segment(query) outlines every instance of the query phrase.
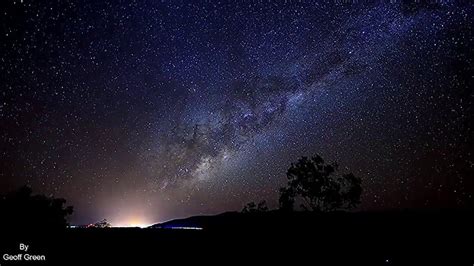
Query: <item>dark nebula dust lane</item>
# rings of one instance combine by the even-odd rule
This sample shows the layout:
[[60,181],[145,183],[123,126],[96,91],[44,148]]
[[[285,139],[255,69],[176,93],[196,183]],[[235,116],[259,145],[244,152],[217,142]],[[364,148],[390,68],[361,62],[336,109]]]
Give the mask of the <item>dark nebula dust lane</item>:
[[0,97],[0,191],[4,192],[24,184],[31,185],[36,192],[63,197],[76,207],[72,223],[87,223],[106,218],[116,225],[146,224],[178,217],[240,209],[248,201],[264,200],[276,208],[279,188],[285,184],[285,174],[290,164],[301,156],[319,154],[329,161],[337,161],[342,168],[362,177],[364,190],[361,210],[463,207],[473,200],[472,112],[473,6],[470,2],[440,1],[431,3],[391,2],[341,3],[337,1],[257,1],[185,2],[161,1],[8,1],[1,2],[0,55],[1,92]]

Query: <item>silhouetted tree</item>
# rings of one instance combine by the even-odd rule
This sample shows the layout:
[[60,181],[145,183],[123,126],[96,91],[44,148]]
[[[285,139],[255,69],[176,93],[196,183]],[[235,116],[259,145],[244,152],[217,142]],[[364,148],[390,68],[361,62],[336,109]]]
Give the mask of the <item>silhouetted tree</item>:
[[264,212],[268,211],[268,208],[265,200],[264,200],[256,204],[253,202],[247,203],[242,210],[242,213],[249,213]]
[[97,228],[107,228],[111,227],[111,224],[106,220],[108,219],[104,219],[100,221],[95,223],[92,227]]
[[257,206],[257,211],[260,212],[264,212],[268,211],[268,208],[265,200],[264,200],[260,202],[259,202]]
[[342,175],[337,174],[338,167],[337,163],[330,164],[326,164],[320,156],[318,155],[311,158],[303,157],[291,165],[287,172],[288,183],[287,186],[280,189],[280,197],[279,201],[281,210],[293,210],[296,199],[301,199],[301,208],[305,210],[314,211],[331,211],[356,207],[360,202],[360,198],[362,190],[361,185],[361,179],[355,176],[351,173]]
[[0,212],[2,216],[0,220],[0,226],[3,228],[20,228],[24,229],[29,228],[56,229],[65,228],[68,224],[66,218],[73,213],[73,207],[71,206],[64,207],[65,199],[59,198],[49,197],[42,195],[32,195],[32,189],[26,185],[17,190],[0,197]]
[[292,211],[294,207],[294,205],[295,199],[294,201],[295,194],[293,190],[289,188],[283,187],[284,188],[280,188],[280,195],[279,202],[280,210],[285,211]]

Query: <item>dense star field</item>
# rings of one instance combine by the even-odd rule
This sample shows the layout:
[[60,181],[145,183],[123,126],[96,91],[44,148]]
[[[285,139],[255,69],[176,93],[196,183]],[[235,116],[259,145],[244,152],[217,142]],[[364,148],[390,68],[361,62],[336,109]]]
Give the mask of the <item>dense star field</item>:
[[71,223],[90,223],[106,217],[114,225],[147,224],[179,217],[241,209],[245,202],[267,200],[271,208],[277,206],[279,188],[285,184],[287,167],[301,156],[319,154],[328,161],[337,161],[343,170],[361,176],[364,190],[360,210],[385,210],[411,208],[464,208],[472,205],[474,195],[472,143],[473,2],[435,1],[427,4],[383,1],[346,3],[342,1],[94,1],[61,1],[1,0],[0,57],[1,92],[0,97],[0,193],[25,184],[31,185],[35,192],[66,198],[75,208]]

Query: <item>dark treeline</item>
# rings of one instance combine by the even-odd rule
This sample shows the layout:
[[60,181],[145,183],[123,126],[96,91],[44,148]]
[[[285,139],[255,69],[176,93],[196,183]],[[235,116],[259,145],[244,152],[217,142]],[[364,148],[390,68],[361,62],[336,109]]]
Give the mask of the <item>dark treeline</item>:
[[64,229],[68,225],[67,221],[67,217],[73,213],[73,206],[65,206],[66,199],[50,197],[43,195],[33,195],[31,187],[24,186],[9,193],[0,196],[0,212],[2,215],[2,219],[0,219],[0,225],[3,230],[14,229],[21,229],[22,231],[39,230],[43,231]]

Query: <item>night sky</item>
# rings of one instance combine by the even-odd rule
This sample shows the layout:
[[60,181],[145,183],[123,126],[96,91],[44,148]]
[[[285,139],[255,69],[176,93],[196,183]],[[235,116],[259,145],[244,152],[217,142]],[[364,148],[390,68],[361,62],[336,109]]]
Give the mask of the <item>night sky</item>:
[[328,161],[337,161],[343,172],[350,171],[362,178],[364,190],[360,210],[386,210],[412,208],[462,208],[473,205],[474,189],[472,84],[473,66],[473,2],[435,1],[428,3],[391,2],[305,1],[64,1],[2,0],[0,36],[0,148],[0,193],[28,184],[37,193],[66,198],[75,208],[71,223],[82,224],[106,218],[114,225],[148,224],[179,217],[239,210],[249,201],[266,200],[271,208],[277,207],[279,188],[286,183],[286,169],[300,157],[319,154]]

